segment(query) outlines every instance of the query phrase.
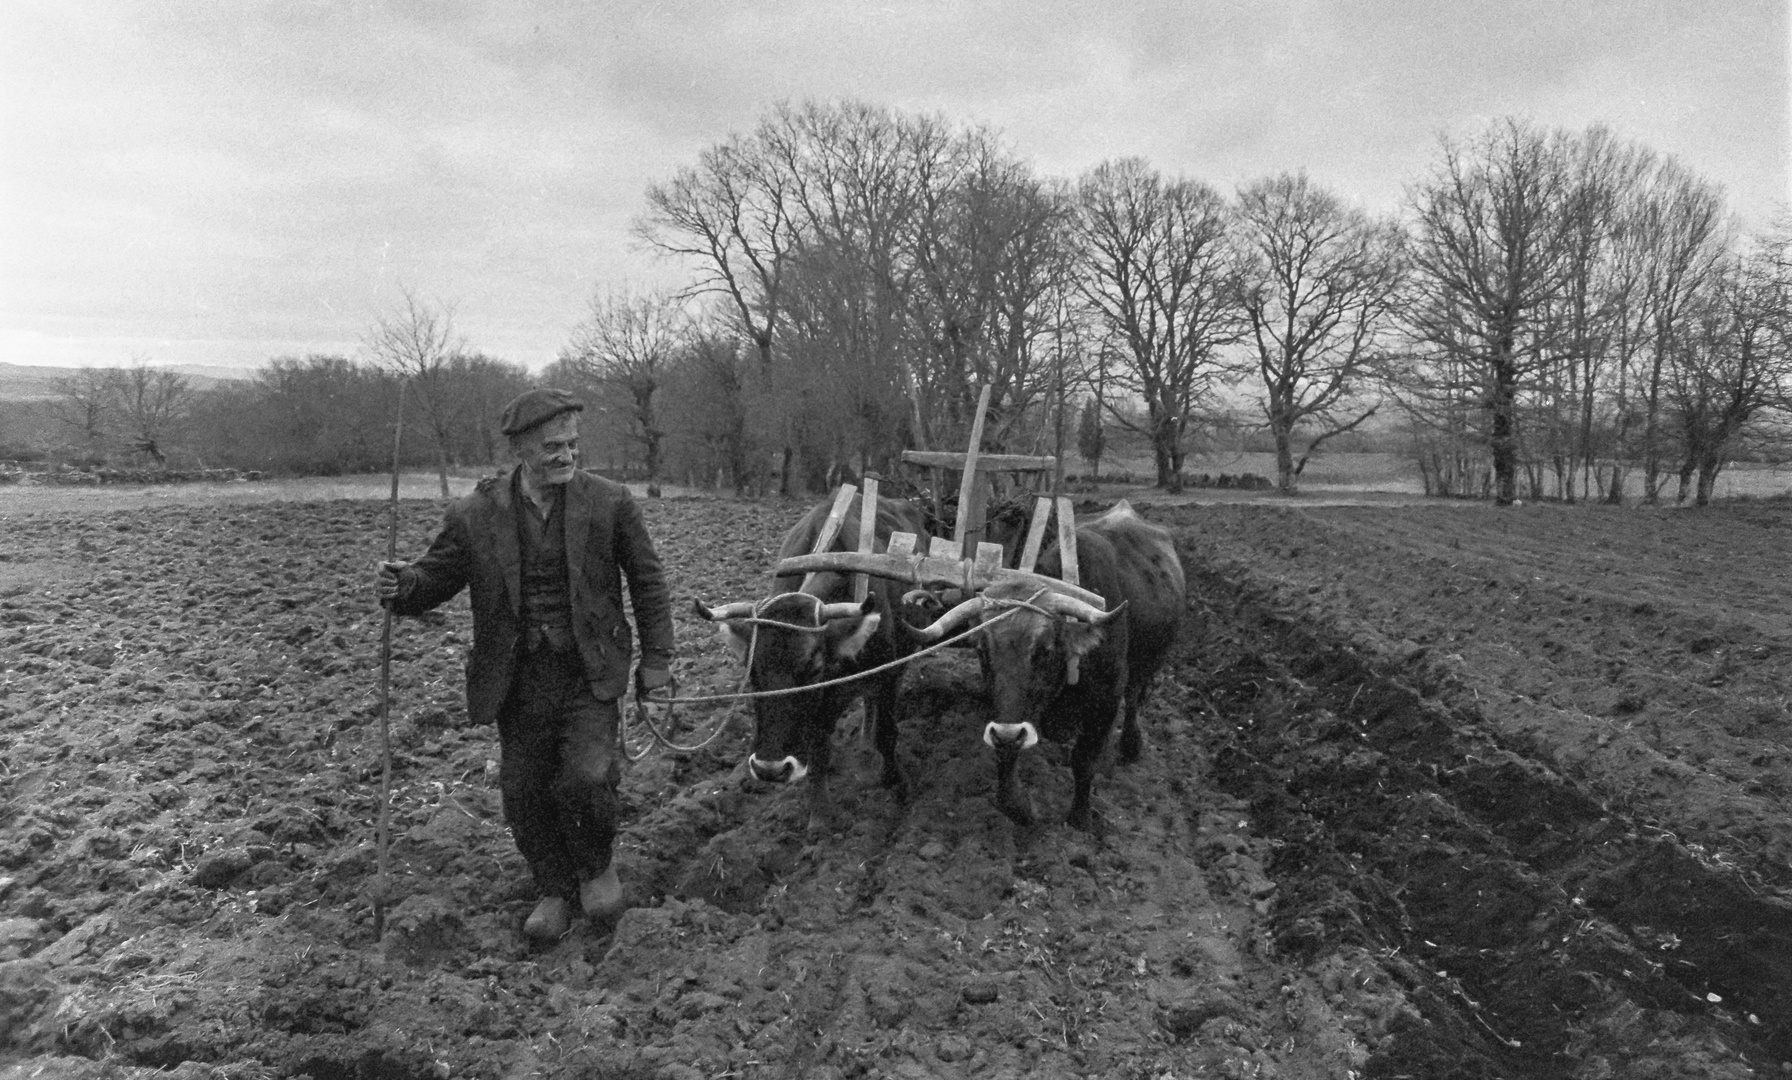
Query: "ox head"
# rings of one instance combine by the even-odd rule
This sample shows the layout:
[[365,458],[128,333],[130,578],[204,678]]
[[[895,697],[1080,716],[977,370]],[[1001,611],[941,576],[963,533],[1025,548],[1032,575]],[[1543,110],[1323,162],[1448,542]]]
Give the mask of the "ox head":
[[[881,596],[874,590],[864,603],[826,603],[814,595],[801,592],[784,593],[757,603],[733,603],[713,610],[697,602],[697,614],[717,625],[733,656],[748,666],[749,684],[754,691],[774,691],[814,685],[861,670],[860,659],[877,634],[883,618]],[[857,692],[851,684],[808,692],[754,699],[755,731],[748,766],[755,778],[775,782],[794,782],[804,778],[816,762],[825,760],[825,746],[839,717]]]
[[1105,640],[1108,626],[1124,608],[1124,603],[1105,612],[1080,599],[1023,582],[992,584],[983,594],[964,600],[925,628],[907,628],[914,637],[930,641],[986,620],[992,623],[977,641],[983,668],[994,705],[995,719],[985,726],[984,741],[999,751],[1025,749],[1038,743],[1040,718],[1062,688],[1080,682],[1082,661]]

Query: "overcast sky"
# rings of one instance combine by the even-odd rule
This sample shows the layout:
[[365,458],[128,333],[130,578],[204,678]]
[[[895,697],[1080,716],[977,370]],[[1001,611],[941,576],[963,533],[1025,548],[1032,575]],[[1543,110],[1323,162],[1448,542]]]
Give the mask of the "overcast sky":
[[955,2],[749,0],[589,3],[321,0],[3,0],[0,16],[0,362],[59,365],[149,362],[254,367],[271,357],[322,351],[358,356],[364,328],[406,288],[456,307],[458,328],[475,349],[537,367],[551,361],[596,290],[672,284],[680,271],[639,249],[628,233],[647,187],[784,100],[852,98],[994,127],[1042,173],[1070,177],[1107,158],[1133,154],[1226,191],[1261,174],[1301,169],[1371,211],[1397,211],[1405,186],[1434,162],[1440,133],[1470,134],[1503,114],[1576,129],[1600,121],[1722,183],[1745,226],[1766,226],[1788,197],[1788,21],[1786,0],[1482,0]]

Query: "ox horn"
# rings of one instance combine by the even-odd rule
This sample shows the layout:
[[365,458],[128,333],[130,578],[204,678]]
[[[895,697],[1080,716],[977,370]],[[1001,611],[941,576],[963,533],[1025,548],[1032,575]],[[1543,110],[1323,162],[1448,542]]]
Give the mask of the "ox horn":
[[1041,597],[1038,602],[1043,607],[1056,614],[1086,622],[1094,626],[1105,626],[1123,610],[1127,602],[1123,601],[1109,610],[1104,611],[1075,597],[1053,592]]
[[714,609],[708,608],[699,600],[693,599],[694,611],[699,617],[712,622],[748,617],[753,614],[755,604],[746,601],[730,603]]
[[836,619],[845,618],[865,613],[867,605],[861,602],[845,602],[825,603],[820,606],[819,617],[820,622],[824,623]]
[[933,641],[938,640],[965,623],[975,619],[981,612],[984,603],[980,596],[973,596],[960,602],[926,627],[915,627],[904,624],[909,634],[918,639]]

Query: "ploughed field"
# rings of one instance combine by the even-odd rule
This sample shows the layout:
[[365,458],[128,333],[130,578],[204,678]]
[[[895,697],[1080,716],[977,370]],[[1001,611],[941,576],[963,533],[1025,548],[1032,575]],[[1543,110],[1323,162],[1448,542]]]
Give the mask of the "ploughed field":
[[[531,949],[518,932],[533,896],[498,813],[495,732],[465,725],[460,664],[471,631],[464,600],[395,630],[391,865],[396,895],[376,944],[370,902],[380,781],[377,694],[380,617],[366,584],[384,547],[385,507],[348,501],[0,510],[0,1076],[198,1076],[989,1077],[1738,1077],[1782,1074],[1792,1056],[1792,814],[1786,803],[1792,659],[1791,505],[1779,500],[1673,512],[1547,507],[1142,506],[1178,535],[1192,593],[1183,639],[1145,714],[1145,757],[1097,776],[1095,832],[1069,830],[1067,755],[1044,745],[1023,764],[1046,824],[1019,830],[995,810],[976,659],[954,650],[920,661],[905,685],[901,756],[916,792],[906,809],[876,786],[876,755],[842,722],[837,834],[805,836],[803,792],[744,779],[745,722],[695,753],[653,752],[626,772],[619,863],[633,907],[613,929],[582,925],[552,949]],[[679,498],[644,505],[674,579],[684,691],[731,691],[739,675],[689,604],[761,597],[779,536],[806,505]],[[440,518],[435,503],[403,503],[400,551],[420,552]],[[676,714],[686,732],[722,715],[694,708]]]

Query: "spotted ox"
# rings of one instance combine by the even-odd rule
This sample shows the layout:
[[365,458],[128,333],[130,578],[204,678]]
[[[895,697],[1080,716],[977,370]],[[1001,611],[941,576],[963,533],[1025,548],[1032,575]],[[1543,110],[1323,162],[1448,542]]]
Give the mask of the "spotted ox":
[[[1185,602],[1185,575],[1168,532],[1143,520],[1124,500],[1103,515],[1077,526],[1079,584],[1104,598],[1106,609],[1023,582],[997,583],[954,607],[926,628],[909,630],[919,640],[933,640],[978,620],[992,621],[978,641],[994,717],[985,726],[984,739],[996,752],[998,807],[1014,821],[1031,824],[1035,816],[1030,795],[1020,787],[1018,755],[1045,737],[1059,741],[1074,740],[1071,755],[1074,791],[1069,820],[1080,829],[1090,826],[1093,772],[1118,711],[1124,711],[1118,757],[1125,763],[1135,762],[1143,749],[1138,710],[1174,640]],[[1043,554],[1036,570],[1049,578],[1062,576],[1056,547]]]
[[[811,686],[868,670],[914,651],[890,614],[899,606],[902,585],[874,577],[864,603],[851,602],[851,575],[825,571],[804,588],[802,576],[774,577],[774,595],[760,602],[737,602],[713,610],[697,604],[698,614],[716,623],[735,658],[747,665],[751,690],[770,691]],[[853,682],[795,694],[754,699],[755,729],[747,768],[759,780],[777,783],[808,782],[810,828],[825,829],[829,823],[828,777],[836,722],[856,698],[863,697],[875,744],[882,756],[882,783],[906,802],[909,788],[896,759],[897,727],[896,700],[903,667]],[[874,550],[884,552],[892,532],[926,533],[922,510],[912,503],[884,500],[878,504]],[[809,553],[831,509],[831,500],[815,507],[787,533],[780,548],[779,559]],[[857,545],[860,506],[854,502],[830,551]]]

